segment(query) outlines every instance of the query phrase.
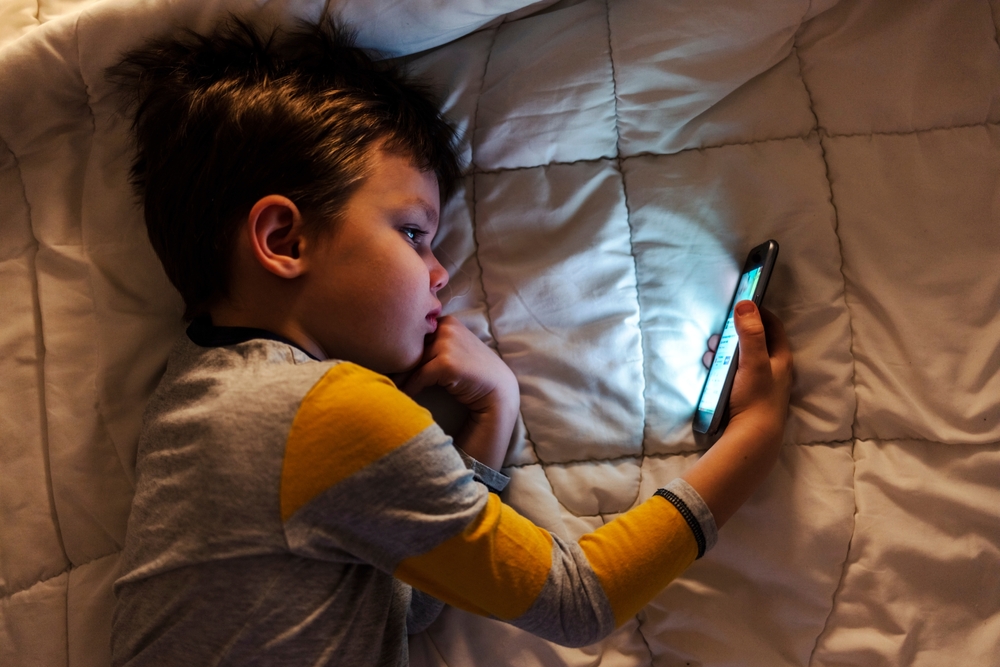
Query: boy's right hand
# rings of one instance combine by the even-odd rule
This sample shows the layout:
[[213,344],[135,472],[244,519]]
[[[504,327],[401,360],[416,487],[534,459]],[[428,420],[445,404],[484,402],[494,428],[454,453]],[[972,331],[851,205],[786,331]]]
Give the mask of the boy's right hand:
[[428,340],[422,361],[402,386],[402,390],[412,396],[428,386],[440,385],[471,412],[468,421],[454,443],[470,456],[494,469],[501,467],[519,411],[519,390],[516,377],[500,357],[452,315],[439,318],[438,329]]

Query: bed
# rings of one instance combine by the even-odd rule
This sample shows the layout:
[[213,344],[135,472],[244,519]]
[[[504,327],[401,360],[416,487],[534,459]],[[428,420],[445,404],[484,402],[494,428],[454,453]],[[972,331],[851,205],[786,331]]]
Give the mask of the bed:
[[[228,10],[282,23],[333,11],[358,28],[360,43],[404,62],[441,91],[441,106],[456,125],[468,167],[461,191],[447,205],[436,251],[452,274],[445,306],[495,349],[519,377],[523,409],[505,467],[512,480],[503,500],[552,532],[574,539],[635,505],[694,462],[706,446],[690,430],[706,341],[721,325],[742,258],[751,246],[774,237],[782,248],[765,304],[784,320],[795,355],[796,377],[781,459],[765,483],[721,532],[718,545],[606,640],[585,649],[561,648],[494,621],[450,608],[410,645],[413,665],[626,666],[1000,665],[1000,3],[995,0],[765,0],[567,0],[558,3],[521,0],[285,0],[7,0],[0,16],[0,665],[108,665],[112,590],[129,509],[139,418],[173,340],[183,329],[181,302],[156,261],[125,178],[131,149],[112,89],[101,74],[122,50],[181,25],[203,31]],[[443,424],[457,417],[452,405],[429,397]]]

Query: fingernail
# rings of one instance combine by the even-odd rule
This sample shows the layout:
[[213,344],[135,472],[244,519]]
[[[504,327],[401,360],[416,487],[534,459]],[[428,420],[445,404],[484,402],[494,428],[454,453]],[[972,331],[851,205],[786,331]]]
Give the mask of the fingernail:
[[755,307],[753,303],[745,300],[740,302],[736,307],[736,314],[742,317],[750,315],[755,311]]

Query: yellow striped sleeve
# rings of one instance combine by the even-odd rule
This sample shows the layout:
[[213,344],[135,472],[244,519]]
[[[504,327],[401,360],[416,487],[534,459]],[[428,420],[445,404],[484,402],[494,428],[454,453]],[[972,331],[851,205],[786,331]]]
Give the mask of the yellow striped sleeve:
[[671,581],[682,573],[698,556],[698,547],[692,532],[684,518],[670,502],[658,496],[654,496],[642,504],[580,539],[579,543],[602,587],[612,608],[616,625],[619,626],[634,615]]
[[552,565],[552,536],[502,503],[496,494],[489,494],[488,502],[476,519],[464,530],[423,555],[409,558],[401,562],[394,574],[399,579],[454,606],[470,612],[509,620],[520,616],[531,607],[544,586]]
[[282,521],[287,521],[296,511],[329,488],[407,442],[433,423],[430,413],[397,389],[388,378],[353,364],[343,363],[330,369],[303,399],[293,421],[286,444],[281,480],[280,503]]

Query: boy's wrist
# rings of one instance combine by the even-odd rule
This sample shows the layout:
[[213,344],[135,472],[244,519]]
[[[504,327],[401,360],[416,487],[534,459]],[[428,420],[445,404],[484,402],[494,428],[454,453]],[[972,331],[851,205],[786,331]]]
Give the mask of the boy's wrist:
[[779,447],[783,440],[785,425],[785,420],[783,416],[760,414],[760,411],[746,411],[732,417],[726,431],[734,430],[740,433],[740,439],[752,443],[755,447],[774,448]]
[[481,411],[471,412],[465,426],[454,442],[465,454],[498,471],[502,466],[517,417],[517,405],[506,402]]
[[783,438],[784,419],[770,419],[764,414],[748,411],[736,416],[730,422],[721,438],[682,476],[700,495],[711,510],[718,527],[724,525],[736,510],[744,503],[767,476],[777,461]]

